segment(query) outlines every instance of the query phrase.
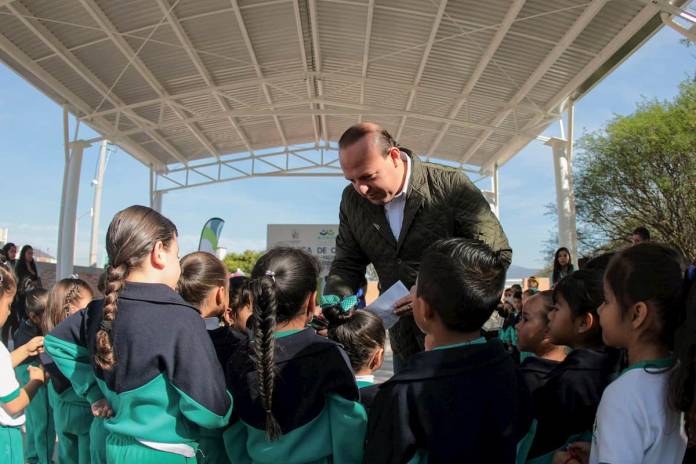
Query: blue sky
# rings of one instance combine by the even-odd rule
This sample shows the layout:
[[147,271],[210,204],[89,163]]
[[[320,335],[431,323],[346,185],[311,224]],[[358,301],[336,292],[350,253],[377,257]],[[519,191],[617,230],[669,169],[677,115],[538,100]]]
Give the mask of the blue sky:
[[[63,168],[62,109],[0,63],[0,159],[4,174],[0,186],[3,204],[0,215],[0,227],[9,227],[9,239],[19,244],[30,243],[55,255]],[[266,224],[271,223],[336,223],[341,192],[345,184],[342,178],[271,178],[238,181],[168,193],[164,196],[163,211],[179,228],[182,253],[193,251],[197,246],[200,230],[207,217],[219,216],[226,220],[221,244],[231,250],[264,249],[266,241]],[[671,99],[677,92],[679,83],[696,72],[696,47],[688,48],[679,43],[679,36],[670,29],[663,29],[576,105],[576,136],[599,129],[615,114],[629,114],[642,98]],[[555,193],[551,149],[538,142],[533,142],[500,169],[501,221],[514,249],[514,265],[540,269],[545,265],[541,251],[550,231],[556,226],[545,214],[544,205],[555,200]],[[103,255],[103,236],[113,214],[131,204],[148,204],[148,170],[120,149],[110,160],[104,185],[99,260]],[[78,211],[77,264],[87,264],[90,233],[91,181],[95,173],[99,146],[94,146],[85,151],[80,187]],[[550,136],[559,135],[557,122],[544,133]],[[490,188],[487,180],[478,185],[483,188]],[[89,130],[81,130],[81,136],[89,136]]]

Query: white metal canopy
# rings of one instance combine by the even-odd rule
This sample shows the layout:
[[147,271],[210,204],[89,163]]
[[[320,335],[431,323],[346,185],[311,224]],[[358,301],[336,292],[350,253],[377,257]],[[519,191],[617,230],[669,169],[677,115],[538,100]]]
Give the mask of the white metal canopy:
[[[151,169],[151,204],[159,210],[164,192],[195,186],[257,176],[339,176],[335,142],[346,128],[359,121],[376,121],[389,130],[402,145],[428,157],[493,178],[493,192],[484,192],[498,211],[498,167],[536,137],[575,102],[665,23],[689,37],[696,36],[694,16],[679,9],[687,0],[339,0],[0,0],[0,59],[64,108],[66,157],[59,229],[58,277],[72,273],[76,206],[83,149],[104,138],[116,143]],[[568,145],[559,139],[549,140],[554,152],[558,195],[560,237],[574,250],[575,233],[571,178],[572,140]],[[68,111],[102,135],[93,139],[68,141]],[[682,18],[692,25],[687,28],[671,20]]]
[[[86,123],[159,173],[179,172],[217,179],[214,169],[233,169],[248,174],[239,164],[224,164],[242,152],[247,160],[264,159],[272,172],[329,172],[337,166],[297,152],[298,145],[307,150],[330,146],[349,125],[364,119],[382,123],[403,145],[423,154],[490,173],[540,133],[552,121],[558,119],[567,99],[581,96],[661,25],[658,6],[639,0],[191,0],[0,0],[0,59]],[[275,153],[292,157],[285,167],[262,150],[281,147]]]

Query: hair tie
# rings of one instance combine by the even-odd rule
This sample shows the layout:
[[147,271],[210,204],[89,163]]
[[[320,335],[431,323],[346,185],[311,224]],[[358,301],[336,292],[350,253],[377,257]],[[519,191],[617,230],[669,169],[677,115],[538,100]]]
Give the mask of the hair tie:
[[319,304],[322,309],[326,307],[337,306],[341,308],[342,312],[347,312],[354,308],[358,303],[358,295],[351,295],[341,298],[337,295],[322,295],[319,300]]
[[275,272],[268,270],[265,272],[265,276],[269,277],[273,280],[274,284],[276,282],[275,275],[276,275]]
[[100,329],[110,333],[112,328],[112,325],[113,321],[105,320],[103,319],[100,323]]

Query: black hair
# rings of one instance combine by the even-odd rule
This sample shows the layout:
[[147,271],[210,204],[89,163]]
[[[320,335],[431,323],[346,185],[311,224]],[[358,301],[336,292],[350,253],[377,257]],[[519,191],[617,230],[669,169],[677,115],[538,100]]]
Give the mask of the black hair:
[[515,284],[511,285],[510,289],[513,293],[513,296],[516,291],[522,292],[522,286],[519,284]]
[[32,250],[33,252],[33,247],[29,245],[24,245],[21,250],[16,262],[15,267],[15,271],[18,281],[20,281],[27,276],[38,277],[38,273],[36,265],[36,261],[34,258],[29,264],[26,260],[25,256],[27,251]]
[[37,316],[42,317],[48,305],[49,291],[42,288],[33,288],[26,292],[25,297],[25,311],[27,318],[32,314],[36,314]]
[[519,299],[521,300],[523,296],[523,292],[518,290],[515,290],[513,293],[512,298],[515,299]]
[[602,334],[597,310],[604,300],[603,287],[603,270],[586,268],[572,273],[560,280],[553,289],[553,303],[556,305],[560,296],[567,302],[574,320],[587,314],[592,314],[596,322],[588,333],[588,341],[595,346],[602,346]]
[[602,254],[595,256],[587,260],[584,265],[583,269],[588,270],[595,270],[601,273],[604,273],[608,266],[611,260],[615,254],[615,252],[607,252]]
[[674,409],[684,413],[685,428],[690,446],[696,442],[696,279],[687,275],[684,281],[682,293],[684,297],[680,309],[685,319],[676,332],[673,355],[676,360],[676,366],[670,376],[668,397],[669,403]]
[[560,273],[562,269],[558,261],[559,256],[562,251],[568,254],[569,260],[568,264],[567,264],[566,268],[568,272],[573,272],[574,268],[572,262],[572,257],[568,248],[564,247],[559,247],[556,252],[554,256],[552,278],[552,283],[556,283],[560,278]]
[[375,350],[385,346],[386,336],[386,331],[381,318],[370,312],[362,310],[352,309],[344,312],[339,305],[322,307],[322,314],[328,322],[328,337],[342,345],[348,356],[355,373],[366,366]]
[[250,278],[243,276],[234,276],[229,279],[229,306],[236,320],[240,310],[247,306],[251,306],[251,299]]
[[2,248],[0,251],[0,257],[10,263],[10,259],[8,253],[11,248],[16,248],[15,244],[11,242],[7,242]]
[[649,305],[656,313],[657,326],[650,330],[650,336],[671,350],[674,345],[674,335],[677,328],[684,320],[683,309],[682,280],[683,272],[678,251],[657,243],[648,242],[629,247],[616,254],[611,260],[604,276],[606,283],[615,296],[620,308],[622,317],[634,303],[642,301]]
[[642,226],[635,228],[632,233],[632,235],[638,235],[641,239],[645,241],[650,241],[651,237],[649,230],[645,227]]
[[549,290],[543,290],[545,291],[540,291],[531,296],[533,296],[543,300],[543,309],[542,314],[544,318],[546,324],[548,325],[549,321],[548,315],[553,307],[553,291]]
[[299,248],[278,247],[272,249],[259,258],[251,273],[251,287],[253,310],[251,318],[253,322],[252,341],[252,357],[258,378],[257,382],[258,394],[266,415],[265,426],[267,438],[273,440],[277,439],[281,432],[280,427],[272,412],[272,401],[275,384],[275,339],[274,332],[277,324],[290,321],[300,313],[307,298],[316,290],[320,267],[317,259]]
[[426,249],[422,256],[417,288],[417,296],[424,299],[438,314],[445,326],[451,330],[462,332],[472,332],[480,329],[498,305],[504,288],[506,272],[506,265],[498,253],[493,251],[488,245],[479,240],[453,238],[438,241]]

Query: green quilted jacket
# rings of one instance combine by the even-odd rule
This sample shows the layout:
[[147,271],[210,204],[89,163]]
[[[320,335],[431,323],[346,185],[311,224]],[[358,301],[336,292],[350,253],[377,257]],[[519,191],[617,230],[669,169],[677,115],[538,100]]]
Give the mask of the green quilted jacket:
[[[386,218],[383,206],[374,205],[357,193],[350,184],[344,190],[340,206],[340,223],[336,246],[336,253],[323,293],[344,295],[354,293],[363,283],[367,265],[372,263],[378,275],[380,291],[384,291],[400,280],[409,288],[415,283],[423,251],[436,240],[453,237],[480,239],[495,251],[499,251],[503,260],[509,265],[512,258],[512,251],[500,224],[479,189],[460,171],[447,167],[422,162],[417,156],[402,148],[412,159],[412,175],[407,194],[402,227],[398,242],[394,237]],[[405,358],[423,349],[422,342],[423,338],[411,316],[403,317],[390,331],[390,340],[394,351]]]

